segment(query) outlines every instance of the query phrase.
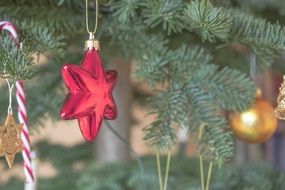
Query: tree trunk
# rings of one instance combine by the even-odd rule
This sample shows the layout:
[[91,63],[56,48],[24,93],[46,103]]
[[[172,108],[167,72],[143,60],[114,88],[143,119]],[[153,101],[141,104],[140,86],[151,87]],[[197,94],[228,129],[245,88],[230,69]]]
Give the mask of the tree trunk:
[[[130,113],[132,96],[130,80],[130,62],[126,63],[125,60],[119,58],[111,60],[110,68],[117,70],[118,74],[118,78],[116,86],[113,94],[115,99],[118,111],[118,115],[116,120],[112,121],[107,121],[112,125],[113,129],[117,131],[123,138],[129,141],[129,129],[131,117],[130,118]],[[125,161],[129,159],[129,153],[128,146],[122,142],[119,138],[117,138],[113,132],[107,127],[105,122],[103,122],[102,127],[98,136],[96,140],[95,147],[95,154],[96,162],[101,164],[108,162],[118,162]]]

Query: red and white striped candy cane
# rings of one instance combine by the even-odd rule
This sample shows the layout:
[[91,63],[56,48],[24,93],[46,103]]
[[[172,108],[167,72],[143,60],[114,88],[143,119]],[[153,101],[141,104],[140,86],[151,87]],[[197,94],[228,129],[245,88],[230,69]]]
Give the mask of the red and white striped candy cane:
[[[19,122],[24,124],[23,129],[21,134],[21,138],[24,146],[22,152],[22,154],[24,162],[24,171],[27,183],[31,183],[34,182],[34,173],[32,165],[31,152],[31,146],[29,136],[29,126],[26,108],[26,102],[24,88],[22,81],[17,81],[16,84],[16,97],[18,105],[18,116]],[[16,40],[18,40],[18,37],[16,29],[12,23],[5,21],[0,21],[0,31],[5,30],[9,32],[12,37]]]
[[13,39],[18,40],[18,38],[17,31],[12,23],[7,21],[0,21],[0,31],[6,30],[7,31],[8,31],[13,38]]

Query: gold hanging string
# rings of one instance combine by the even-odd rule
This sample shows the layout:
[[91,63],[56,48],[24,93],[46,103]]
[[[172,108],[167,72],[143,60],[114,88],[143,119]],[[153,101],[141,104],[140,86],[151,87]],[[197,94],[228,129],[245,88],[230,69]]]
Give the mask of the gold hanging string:
[[[201,185],[201,189],[204,190],[209,190],[211,176],[212,174],[213,162],[211,161],[209,165],[207,179],[206,184],[205,186],[204,170],[204,159],[202,155],[199,156],[200,167],[200,171]],[[199,133],[199,140],[202,140],[204,126],[200,126]]]
[[162,176],[161,169],[160,158],[160,154],[158,151],[156,154],[157,165],[157,169],[158,173],[159,181],[160,190],[163,190]]
[[207,181],[205,190],[209,190],[210,182],[211,177],[212,173],[213,162],[210,162],[208,172]]
[[[204,175],[204,170],[203,161],[203,157],[201,154],[199,157],[200,166],[200,170],[201,186],[201,190],[205,190],[205,186]],[[203,130],[204,126],[200,126],[199,133],[199,137],[198,137],[200,141],[202,138]]]
[[171,153],[169,149],[168,153],[167,160],[166,170],[164,182],[164,186],[163,190],[167,190],[168,180],[170,165],[171,157]]
[[98,20],[99,9],[98,4],[98,0],[96,0],[96,14],[95,23],[95,27],[92,33],[89,28],[89,21],[88,6],[88,0],[86,0],[86,11],[85,9],[86,15],[86,28],[87,32],[91,35],[94,35],[95,34],[97,30]]

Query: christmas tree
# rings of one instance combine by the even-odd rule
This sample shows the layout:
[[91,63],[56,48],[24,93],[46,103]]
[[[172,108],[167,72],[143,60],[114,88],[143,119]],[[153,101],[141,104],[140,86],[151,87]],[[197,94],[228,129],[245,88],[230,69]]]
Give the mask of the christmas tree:
[[[231,159],[234,153],[234,140],[225,112],[230,111],[243,111],[253,104],[255,96],[255,85],[249,76],[249,53],[255,53],[257,60],[257,70],[261,72],[271,67],[278,69],[282,67],[274,64],[281,56],[284,49],[285,35],[283,27],[285,2],[275,0],[230,0],[226,1],[218,0],[108,0],[99,0],[99,17],[98,30],[95,37],[101,42],[101,53],[105,63],[116,57],[122,58],[126,64],[131,63],[132,67],[131,74],[137,80],[146,83],[153,93],[148,97],[147,104],[150,114],[154,114],[155,118],[152,123],[143,130],[144,140],[147,146],[156,152],[164,152],[170,150],[177,142],[175,125],[179,128],[186,129],[189,135],[203,131],[199,144],[200,155],[212,162],[220,166]],[[0,0],[0,19],[12,21],[18,28],[23,45],[22,49],[17,48],[9,35],[3,33],[1,38],[0,55],[1,76],[15,81],[20,80],[26,80],[29,103],[28,108],[30,118],[33,127],[43,125],[46,118],[51,117],[54,121],[59,120],[58,114],[65,95],[60,72],[63,63],[79,63],[83,53],[83,43],[88,37],[85,31],[85,1],[71,0],[24,0],[20,1]],[[88,8],[90,14],[89,19],[95,18],[95,9],[94,2],[90,0]],[[6,110],[7,96],[0,96],[2,114]],[[46,64],[39,64],[38,59],[47,59]],[[1,87],[6,89],[6,84]]]

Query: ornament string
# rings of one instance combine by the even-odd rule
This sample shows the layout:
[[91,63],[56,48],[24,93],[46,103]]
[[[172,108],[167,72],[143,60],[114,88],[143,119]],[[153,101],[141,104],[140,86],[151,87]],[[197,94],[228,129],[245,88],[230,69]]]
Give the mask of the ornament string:
[[167,158],[167,163],[165,177],[164,186],[164,190],[167,190],[168,180],[170,165],[171,157],[171,153],[169,150]]
[[[206,185],[205,186],[204,171],[204,164],[203,157],[201,154],[199,157],[200,167],[200,171],[201,185],[201,189],[204,190],[209,190],[211,176],[212,174],[213,163],[212,160],[209,164],[208,172],[207,177]],[[204,130],[204,126],[202,126],[204,125],[200,126],[199,133],[199,140],[202,140],[203,130]]]
[[171,152],[169,149],[167,156],[166,170],[164,178],[164,182],[163,183],[162,174],[161,163],[160,156],[160,152],[157,151],[156,154],[157,169],[159,182],[160,190],[167,190],[168,180],[170,166],[171,156]]
[[161,167],[160,160],[160,154],[158,151],[156,154],[157,167],[159,182],[160,190],[163,190],[162,179]]
[[[141,171],[141,175],[144,176],[145,176],[145,172],[143,164],[139,156],[131,147],[127,140],[122,137],[111,125],[108,121],[105,121],[106,124],[109,130],[124,144],[128,147],[130,153],[133,155],[137,162]],[[146,185],[144,177],[143,179],[144,189],[147,190]]]
[[6,81],[8,86],[9,94],[9,101],[8,110],[8,114],[12,115],[13,114],[12,105],[12,94],[14,86],[14,84],[11,84],[9,80],[7,78]]
[[95,7],[96,14],[95,23],[94,30],[91,32],[89,28],[89,21],[88,6],[88,0],[85,1],[86,5],[86,11],[85,9],[86,16],[85,14],[86,18],[86,29],[89,34],[93,36],[96,32],[97,31],[98,21],[98,16],[99,12],[98,14],[99,11],[98,0],[96,0],[95,4],[96,8]]
[[205,190],[209,190],[210,181],[212,172],[213,163],[211,162],[210,161],[208,172],[207,181]]
[[[199,159],[200,165],[200,171],[201,189],[204,190],[205,186],[204,179],[204,170],[203,161],[203,157],[200,153]],[[200,141],[202,138],[203,130],[204,126],[200,126],[199,133],[199,137],[198,137]]]

